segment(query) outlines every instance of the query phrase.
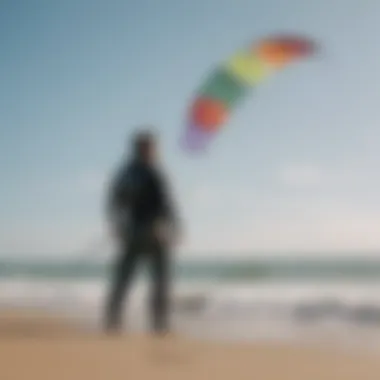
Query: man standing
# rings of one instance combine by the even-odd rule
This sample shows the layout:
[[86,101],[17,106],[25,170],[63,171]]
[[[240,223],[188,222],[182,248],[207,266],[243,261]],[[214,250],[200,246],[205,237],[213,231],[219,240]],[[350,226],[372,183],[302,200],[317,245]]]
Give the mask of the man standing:
[[154,135],[148,132],[141,132],[134,137],[132,145],[132,158],[124,163],[115,180],[111,186],[108,203],[108,213],[113,233],[119,245],[119,253],[113,270],[111,287],[106,306],[106,331],[116,331],[122,326],[122,309],[124,298],[128,296],[132,279],[138,263],[146,258],[150,266],[152,285],[150,307],[151,326],[154,332],[163,333],[169,330],[169,296],[170,264],[171,260],[169,249],[173,234],[177,226],[175,211],[168,190],[168,185],[159,170],[157,163],[156,140]]

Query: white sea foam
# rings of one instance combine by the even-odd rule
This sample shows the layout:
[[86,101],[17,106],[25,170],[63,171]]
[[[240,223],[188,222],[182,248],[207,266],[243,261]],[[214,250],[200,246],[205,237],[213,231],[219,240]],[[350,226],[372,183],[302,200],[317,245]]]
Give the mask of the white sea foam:
[[[317,342],[329,339],[339,344],[344,343],[347,347],[354,343],[369,347],[380,347],[380,283],[374,283],[281,283],[277,282],[252,284],[200,283],[195,284],[183,282],[177,284],[173,297],[173,320],[177,330],[185,334],[210,338],[248,340],[277,339],[300,339]],[[14,278],[0,281],[0,306],[34,307],[66,314],[97,328],[101,327],[103,305],[105,296],[106,284],[102,281],[65,281],[29,280],[25,278]],[[144,310],[145,306],[145,296],[149,289],[141,280],[134,288],[130,298],[130,306],[127,314],[129,328],[139,330],[145,328],[146,322]]]

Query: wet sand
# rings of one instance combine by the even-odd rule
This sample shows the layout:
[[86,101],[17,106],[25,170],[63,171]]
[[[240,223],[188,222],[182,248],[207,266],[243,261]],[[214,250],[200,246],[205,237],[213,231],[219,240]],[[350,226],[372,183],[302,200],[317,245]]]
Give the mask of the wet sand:
[[121,337],[105,337],[61,318],[44,315],[40,312],[2,311],[0,315],[0,380],[73,380],[88,379],[95,380],[144,379],[165,380],[208,379],[229,380],[246,380],[380,380],[380,362],[376,355],[348,353],[327,347],[303,347],[297,345],[266,343],[238,344],[203,342],[172,336],[162,339],[139,335],[125,335]]

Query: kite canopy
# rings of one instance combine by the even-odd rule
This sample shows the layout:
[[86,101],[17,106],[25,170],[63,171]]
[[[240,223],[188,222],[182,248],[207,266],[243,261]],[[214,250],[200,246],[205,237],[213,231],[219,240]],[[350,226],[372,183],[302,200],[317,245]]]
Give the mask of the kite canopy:
[[201,86],[189,108],[184,137],[185,146],[191,151],[200,151],[206,148],[213,138],[227,122],[231,113],[251,90],[275,72],[296,61],[311,56],[317,49],[314,41],[304,37],[280,35],[263,39],[253,44],[246,49],[238,52],[214,69]]

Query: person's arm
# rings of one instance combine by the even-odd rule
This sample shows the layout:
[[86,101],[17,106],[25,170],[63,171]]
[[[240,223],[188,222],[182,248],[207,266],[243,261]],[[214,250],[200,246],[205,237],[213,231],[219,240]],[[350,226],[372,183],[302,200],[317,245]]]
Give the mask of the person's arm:
[[128,199],[127,198],[126,185],[125,187],[126,168],[122,167],[116,174],[110,184],[107,195],[106,204],[106,214],[107,220],[113,230],[119,227],[121,221],[122,215],[126,208]]
[[163,218],[167,220],[178,233],[180,223],[177,206],[173,196],[172,190],[168,181],[166,177],[162,173],[158,173],[157,177],[158,181],[157,180],[158,191],[161,201],[162,206]]

